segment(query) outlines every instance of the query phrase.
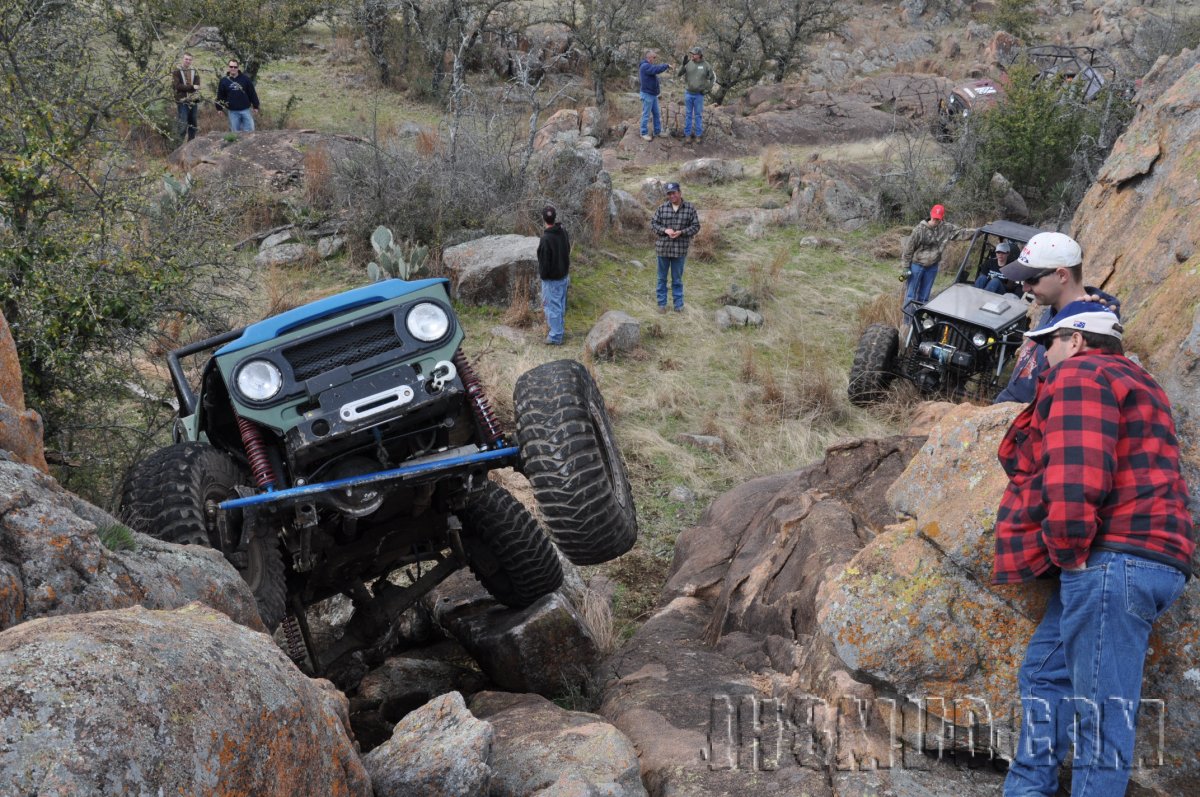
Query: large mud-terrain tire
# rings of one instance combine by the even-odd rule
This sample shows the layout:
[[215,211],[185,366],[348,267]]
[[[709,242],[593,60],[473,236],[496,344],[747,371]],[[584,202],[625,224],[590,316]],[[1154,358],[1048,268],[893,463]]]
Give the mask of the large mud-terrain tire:
[[894,378],[899,342],[899,333],[894,327],[884,324],[871,324],[860,338],[849,374],[848,397],[852,404],[863,406],[879,401],[885,397],[887,388]]
[[578,565],[598,564],[613,559],[630,550],[637,539],[636,514],[631,490],[602,397],[592,377],[581,363],[573,360],[558,360],[535,367],[520,377],[513,390],[521,468],[530,481],[552,538],[569,561]]
[[[220,536],[217,530],[220,515],[217,505],[224,500],[237,497],[236,487],[245,477],[236,462],[210,445],[196,442],[184,442],[161,449],[133,466],[126,476],[121,495],[121,516],[132,529],[169,542],[220,547]],[[250,543],[245,566],[237,570],[254,593],[262,620],[269,629],[274,629],[283,619],[286,609],[285,568],[278,540],[265,532]]]
[[456,514],[463,525],[462,539],[469,567],[476,577],[496,600],[512,608],[524,608],[558,588],[563,580],[562,568],[553,546],[538,522],[522,504],[499,484],[489,481],[479,493],[471,497],[470,503]]

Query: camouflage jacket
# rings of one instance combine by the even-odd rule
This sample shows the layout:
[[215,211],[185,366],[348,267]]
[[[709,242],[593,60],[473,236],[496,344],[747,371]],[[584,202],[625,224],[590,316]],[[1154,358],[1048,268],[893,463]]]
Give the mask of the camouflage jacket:
[[968,238],[975,234],[976,228],[962,228],[945,221],[935,226],[930,226],[927,220],[917,224],[907,242],[902,256],[901,267],[906,268],[912,263],[917,263],[923,266],[930,266],[940,263],[946,244],[950,241]]

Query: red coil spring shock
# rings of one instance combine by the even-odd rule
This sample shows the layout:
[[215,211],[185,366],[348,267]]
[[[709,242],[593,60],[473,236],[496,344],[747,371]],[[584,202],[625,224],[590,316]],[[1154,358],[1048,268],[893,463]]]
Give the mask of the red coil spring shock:
[[460,348],[451,359],[465,387],[470,400],[471,408],[481,429],[490,444],[502,441],[503,431],[477,375],[463,352]]
[[272,489],[278,481],[267,455],[266,446],[260,429],[255,423],[237,415],[237,424],[255,482],[263,489]]

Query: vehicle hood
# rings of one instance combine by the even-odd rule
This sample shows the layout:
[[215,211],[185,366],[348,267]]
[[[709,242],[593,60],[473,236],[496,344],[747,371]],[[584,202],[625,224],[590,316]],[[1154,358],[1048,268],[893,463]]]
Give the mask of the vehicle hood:
[[993,330],[1002,330],[1026,315],[1028,306],[1022,299],[1014,294],[1001,295],[964,284],[953,284],[922,307],[921,311],[961,321],[977,327]]

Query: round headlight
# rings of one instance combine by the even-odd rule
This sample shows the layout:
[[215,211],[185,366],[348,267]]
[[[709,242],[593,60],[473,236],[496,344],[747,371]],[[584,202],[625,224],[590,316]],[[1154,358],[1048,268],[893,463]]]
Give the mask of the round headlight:
[[430,303],[421,303],[414,306],[407,315],[406,326],[409,333],[418,340],[425,342],[432,342],[444,337],[449,328],[449,319],[446,312],[438,305]]
[[923,329],[928,330],[934,326],[935,322],[933,317],[926,315],[921,318],[920,322]]
[[978,348],[984,347],[988,341],[988,336],[981,332],[976,332],[972,338],[972,343]]
[[253,401],[266,401],[280,392],[283,383],[282,375],[278,367],[266,360],[251,360],[240,367],[236,376],[236,385],[239,392],[247,398]]

